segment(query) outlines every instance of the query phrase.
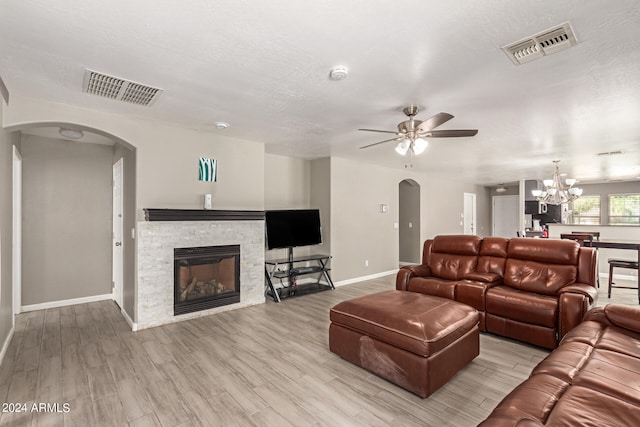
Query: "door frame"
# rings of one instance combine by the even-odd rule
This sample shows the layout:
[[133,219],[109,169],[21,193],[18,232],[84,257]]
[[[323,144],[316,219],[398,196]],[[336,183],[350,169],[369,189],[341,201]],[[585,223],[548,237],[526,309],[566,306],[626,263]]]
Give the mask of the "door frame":
[[[464,192],[463,215],[463,234],[477,235],[477,223],[476,200],[476,193],[468,193]],[[471,218],[467,217],[468,208],[472,209],[471,210]],[[466,231],[469,230],[469,232]]]
[[113,170],[112,209],[113,213],[112,248],[112,269],[113,299],[122,310],[123,304],[123,240],[123,183],[124,159],[122,158],[113,164]]
[[14,144],[13,149],[13,164],[12,173],[13,177],[12,190],[12,288],[12,298],[13,324],[15,327],[15,316],[21,313],[22,309],[21,295],[22,293],[22,229],[22,156]]

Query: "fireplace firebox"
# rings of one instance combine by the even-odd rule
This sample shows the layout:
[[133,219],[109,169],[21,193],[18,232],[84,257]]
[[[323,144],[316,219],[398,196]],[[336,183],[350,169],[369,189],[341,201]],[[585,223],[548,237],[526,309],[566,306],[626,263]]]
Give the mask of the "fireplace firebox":
[[190,248],[174,248],[174,315],[183,314],[240,302],[240,245],[226,245],[222,246],[194,247]]

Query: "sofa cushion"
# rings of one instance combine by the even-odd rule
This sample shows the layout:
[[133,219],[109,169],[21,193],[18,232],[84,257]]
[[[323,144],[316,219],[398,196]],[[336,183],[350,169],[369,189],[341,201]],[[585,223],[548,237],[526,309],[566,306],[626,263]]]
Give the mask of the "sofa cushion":
[[597,348],[592,353],[590,358],[573,380],[573,385],[589,388],[599,392],[634,404],[640,406],[640,362],[639,355],[631,356]]
[[406,291],[415,292],[425,294],[456,300],[455,291],[458,282],[434,277],[414,277],[410,279]]
[[529,260],[547,264],[577,265],[580,246],[577,242],[570,240],[546,239],[524,238],[514,238],[509,241],[507,252],[507,257],[516,259]]
[[486,312],[494,315],[528,324],[542,326],[550,328],[555,328],[557,323],[558,309],[558,302],[557,298],[518,290],[505,286],[496,286],[486,291]]
[[636,426],[640,417],[640,406],[599,392],[586,387],[574,386],[568,389],[558,401],[544,424],[548,426]]
[[428,263],[434,277],[450,280],[459,280],[464,278],[466,274],[470,273],[476,269],[481,239],[479,236],[467,235],[447,235],[445,236],[436,236],[433,241],[429,258]]
[[558,291],[563,287],[575,283],[577,271],[575,265],[563,265],[549,264],[533,261],[508,258],[506,262],[503,284],[519,290],[553,296],[557,295]]
[[[476,273],[490,273],[502,276],[504,272],[505,263],[507,254],[507,250],[509,239],[498,237],[485,237],[481,243]],[[469,277],[469,279],[478,280],[476,277]]]

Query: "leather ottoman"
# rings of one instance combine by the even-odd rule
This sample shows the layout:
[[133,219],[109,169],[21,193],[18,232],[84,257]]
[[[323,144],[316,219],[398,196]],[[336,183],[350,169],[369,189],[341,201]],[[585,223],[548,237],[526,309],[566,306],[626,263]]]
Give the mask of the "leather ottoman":
[[329,346],[330,350],[345,359],[379,376],[424,398],[436,391],[479,354],[479,316],[474,308],[445,298],[405,291],[391,290],[360,297],[337,304],[330,310]]

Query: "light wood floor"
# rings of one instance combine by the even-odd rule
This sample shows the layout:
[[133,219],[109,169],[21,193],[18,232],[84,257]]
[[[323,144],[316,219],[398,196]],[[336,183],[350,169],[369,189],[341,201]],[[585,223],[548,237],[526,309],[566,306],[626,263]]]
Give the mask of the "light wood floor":
[[[286,300],[279,305],[273,302],[138,332],[131,331],[113,302],[99,302],[26,313],[18,317],[14,336],[0,370],[0,402],[27,404],[27,413],[4,412],[0,417],[0,425],[7,426],[279,426],[472,426],[484,419],[498,402],[516,385],[527,377],[533,367],[548,353],[544,350],[488,334],[481,334],[481,354],[445,386],[427,399],[423,400],[343,360],[328,351],[328,311],[337,302],[364,294],[394,288],[394,275],[342,287],[335,290]],[[636,291],[614,290],[614,302],[636,304]],[[60,412],[31,412],[33,402],[58,404]],[[605,296],[599,298],[599,304],[610,302]],[[64,403],[69,403],[70,410],[64,414]]]

